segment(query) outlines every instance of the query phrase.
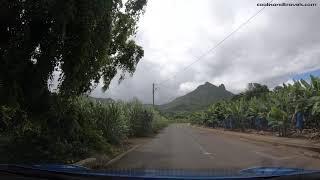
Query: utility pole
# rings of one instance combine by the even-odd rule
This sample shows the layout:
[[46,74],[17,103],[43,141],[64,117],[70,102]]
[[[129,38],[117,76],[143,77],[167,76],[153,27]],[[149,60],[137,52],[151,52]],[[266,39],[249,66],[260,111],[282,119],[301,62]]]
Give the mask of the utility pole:
[[152,92],[153,104],[153,108],[154,106],[154,96],[155,88],[155,84],[153,82],[152,87]]

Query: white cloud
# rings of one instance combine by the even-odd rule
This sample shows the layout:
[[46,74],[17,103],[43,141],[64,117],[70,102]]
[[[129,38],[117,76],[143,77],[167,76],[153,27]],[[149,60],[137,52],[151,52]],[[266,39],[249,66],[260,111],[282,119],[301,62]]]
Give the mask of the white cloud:
[[[292,85],[294,84],[294,81],[291,79],[290,79],[285,82],[284,83],[284,84],[289,85],[289,84]],[[281,83],[280,85],[282,85]]]
[[[243,90],[249,82],[257,82],[266,84],[271,87],[281,84],[295,75],[320,68],[320,38],[318,34],[320,27],[315,21],[320,15],[319,7],[268,7],[252,21],[222,44],[219,48],[204,57],[185,71],[184,68],[221,40],[229,33],[240,25],[261,8],[255,5],[262,0],[243,0],[239,1],[225,0],[150,0],[147,5],[146,12],[140,23],[137,38],[138,43],[144,47],[145,56],[138,65],[137,70],[132,78],[128,78],[119,86],[116,79],[112,82],[110,91],[104,94],[98,89],[93,92],[94,96],[119,98],[126,100],[135,96],[147,103],[151,103],[151,83],[163,82],[156,95],[156,103],[163,103],[177,96],[192,90],[200,82],[208,81],[217,85],[224,83],[227,89],[236,92]],[[174,76],[173,80],[166,80]]]
[[198,86],[202,84],[203,83],[195,82],[185,82],[181,84],[180,83],[178,93],[181,95],[183,95],[187,93],[188,92],[195,90]]

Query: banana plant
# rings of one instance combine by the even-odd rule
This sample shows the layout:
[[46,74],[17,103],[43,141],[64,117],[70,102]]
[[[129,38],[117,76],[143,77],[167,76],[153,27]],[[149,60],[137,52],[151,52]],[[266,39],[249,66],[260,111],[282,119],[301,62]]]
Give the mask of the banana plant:
[[211,106],[210,106],[206,113],[207,113],[208,119],[208,121],[212,127],[218,126],[222,126],[223,121],[225,118],[226,109],[225,108],[225,103],[223,103],[219,102],[215,104]]
[[279,86],[272,91],[266,93],[262,96],[256,96],[249,98],[240,97],[229,100],[222,101],[213,105],[203,113],[206,115],[205,122],[211,126],[219,124],[232,124],[231,128],[240,128],[243,130],[249,127],[248,125],[258,118],[264,119],[268,120],[268,124],[278,131],[281,136],[287,136],[290,129],[295,128],[293,123],[294,118],[297,113],[302,113],[305,119],[305,123],[308,128],[313,127],[320,129],[320,78],[318,77],[310,76],[310,82],[305,80],[294,81],[294,84],[283,84],[283,86]]
[[287,128],[288,120],[289,118],[288,113],[276,106],[272,106],[270,112],[268,114],[268,119],[270,124],[273,128],[278,129],[278,132],[280,136],[286,136],[287,134]]
[[230,116],[235,120],[235,126],[239,128],[243,131],[245,130],[247,123],[246,124],[247,116],[247,106],[246,102],[242,97],[241,99],[234,101],[231,102],[227,108],[227,111]]
[[310,76],[310,83],[302,79],[300,81],[304,88],[305,98],[304,96],[303,103],[300,103],[301,107],[305,113],[306,119],[306,125],[310,127],[314,127],[319,128],[320,126],[320,121],[319,123],[320,115],[319,109],[320,91],[320,77]]
[[312,76],[311,74],[310,78],[311,80],[311,84],[314,97],[315,96],[320,96],[320,78],[318,77]]
[[269,95],[267,95],[267,97],[263,99],[254,97],[255,98],[250,99],[250,100],[248,103],[248,118],[252,120],[254,124],[254,128],[263,129],[269,128],[268,127],[266,123],[268,114],[270,110]]
[[270,100],[272,105],[268,114],[268,117],[269,125],[278,130],[280,136],[287,136],[288,129],[290,128],[290,121],[292,116],[290,115],[294,114],[295,110],[295,105],[290,102],[291,100],[292,93],[290,93],[290,89],[291,90],[293,86],[291,85],[286,86],[283,91],[275,93],[270,94]]
[[270,106],[268,101],[263,101],[255,97],[251,99],[248,104],[248,113],[249,117],[254,118],[256,117],[261,118],[266,118],[268,113],[270,109],[269,105]]

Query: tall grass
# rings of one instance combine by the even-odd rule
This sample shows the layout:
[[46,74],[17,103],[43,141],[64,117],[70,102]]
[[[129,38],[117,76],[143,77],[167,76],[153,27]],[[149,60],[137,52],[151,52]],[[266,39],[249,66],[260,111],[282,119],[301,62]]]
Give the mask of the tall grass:
[[[67,98],[56,97],[49,111],[44,113],[40,116],[33,116],[29,114],[23,113],[19,114],[17,110],[11,110],[6,107],[1,107],[1,123],[8,122],[19,122],[17,123],[6,123],[7,125],[2,127],[2,135],[4,135],[9,139],[3,151],[1,160],[5,162],[72,162],[89,156],[96,153],[111,153],[110,150],[111,145],[117,145],[122,143],[128,138],[134,136],[136,137],[147,136],[166,126],[170,122],[165,118],[160,116],[154,109],[145,107],[139,101],[135,100],[131,102],[113,102],[107,103],[95,102],[85,97]],[[21,114],[25,117],[21,120]]]
[[153,132],[156,133],[165,127],[173,121],[167,118],[161,115],[160,114],[160,113],[154,110],[152,110],[153,115],[152,128]]

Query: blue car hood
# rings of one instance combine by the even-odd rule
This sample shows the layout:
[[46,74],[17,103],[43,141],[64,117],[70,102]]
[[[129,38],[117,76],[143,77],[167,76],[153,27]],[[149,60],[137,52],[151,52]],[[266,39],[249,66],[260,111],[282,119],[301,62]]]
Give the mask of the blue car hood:
[[36,165],[0,165],[0,170],[6,169],[10,171],[21,169],[37,171],[52,173],[65,173],[69,174],[90,176],[121,177],[133,178],[154,179],[158,178],[181,179],[218,179],[239,178],[244,177],[248,178],[267,177],[273,177],[291,175],[306,174],[313,173],[317,173],[320,171],[312,170],[307,170],[294,168],[276,167],[255,167],[246,169],[239,171],[227,171],[205,170],[160,170],[132,169],[100,170],[92,170],[88,168],[80,166],[75,165],[53,164],[40,164]]

